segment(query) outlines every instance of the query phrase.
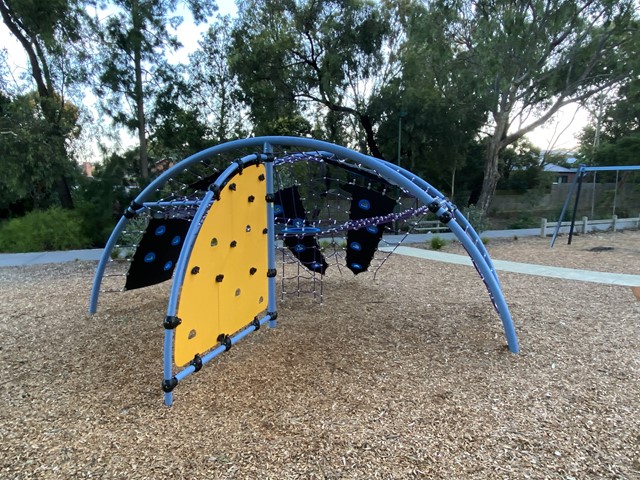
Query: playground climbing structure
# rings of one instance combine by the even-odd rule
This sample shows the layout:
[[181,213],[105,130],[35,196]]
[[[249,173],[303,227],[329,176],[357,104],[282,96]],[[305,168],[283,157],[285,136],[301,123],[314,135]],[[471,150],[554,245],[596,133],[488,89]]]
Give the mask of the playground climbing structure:
[[512,320],[493,264],[480,238],[460,211],[428,182],[395,165],[331,143],[305,138],[287,137],[259,137],[225,143],[200,152],[170,167],[142,190],[121,217],[107,243],[95,274],[89,310],[95,314],[100,294],[138,289],[172,280],[164,323],[165,332],[162,388],[167,406],[172,404],[174,390],[182,380],[265,324],[275,328],[277,317],[277,253],[282,254],[281,298],[285,297],[287,282],[295,281],[293,293],[301,294],[301,277],[312,285],[310,292],[322,301],[322,277],[330,267],[350,275],[375,275],[393,249],[378,250],[380,245],[395,247],[425,218],[436,218],[454,233],[470,256],[502,322],[509,349],[516,354],[519,348]]

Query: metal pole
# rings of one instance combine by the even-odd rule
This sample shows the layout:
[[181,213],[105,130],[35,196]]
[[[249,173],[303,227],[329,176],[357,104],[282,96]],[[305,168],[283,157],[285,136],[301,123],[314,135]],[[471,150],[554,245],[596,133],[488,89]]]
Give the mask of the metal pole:
[[612,217],[614,216],[616,211],[617,195],[618,186],[619,176],[619,172],[620,171],[616,170],[616,177],[615,184],[614,195],[613,206]]
[[401,131],[402,117],[402,113],[401,111],[399,115],[398,130],[398,144],[397,161],[397,165],[400,166],[401,164]]
[[581,190],[583,175],[582,170],[579,175],[576,196],[573,213],[571,223],[568,240],[568,244],[571,245],[572,239],[577,211]]

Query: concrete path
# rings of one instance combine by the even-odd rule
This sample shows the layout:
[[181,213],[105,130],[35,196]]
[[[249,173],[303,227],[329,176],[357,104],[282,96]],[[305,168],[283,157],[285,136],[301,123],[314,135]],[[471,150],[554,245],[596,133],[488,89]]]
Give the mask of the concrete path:
[[[640,286],[640,275],[621,274],[564,268],[506,261],[491,259],[497,271],[502,271],[564,279],[624,286]],[[470,256],[445,253],[411,247],[399,246],[394,251],[392,247],[381,247],[382,251],[393,251],[398,254],[435,261],[472,266]]]
[[51,263],[60,263],[78,260],[86,261],[99,260],[103,250],[101,249],[93,249],[89,250],[75,250],[65,251],[43,252],[20,253],[8,254],[0,254],[0,267],[31,265]]

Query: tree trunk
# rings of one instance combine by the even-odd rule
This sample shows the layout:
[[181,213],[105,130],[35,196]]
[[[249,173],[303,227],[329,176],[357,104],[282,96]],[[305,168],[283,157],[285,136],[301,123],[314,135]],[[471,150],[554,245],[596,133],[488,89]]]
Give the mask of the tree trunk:
[[494,196],[500,176],[499,169],[499,156],[502,149],[505,146],[504,141],[508,128],[508,115],[494,112],[494,118],[496,123],[493,134],[490,138],[485,156],[484,173],[482,188],[476,207],[485,215],[486,215]]
[[134,31],[134,35],[138,37],[133,46],[134,52],[135,87],[136,116],[137,114],[138,128],[139,146],[140,150],[139,155],[139,166],[142,179],[149,180],[149,169],[146,136],[146,122],[144,106],[144,98],[142,74],[142,41],[140,37],[142,36],[142,26],[141,17],[138,0],[132,1],[132,22]]
[[149,171],[147,147],[146,136],[146,121],[144,107],[144,101],[142,89],[142,75],[140,55],[139,49],[135,51],[135,69],[136,81],[135,81],[137,117],[138,123],[138,134],[140,147],[139,162],[141,177],[146,181],[149,177]]
[[486,215],[492,201],[500,177],[498,168],[500,147],[500,140],[493,137],[490,142],[485,156],[484,173],[482,188],[476,207]]

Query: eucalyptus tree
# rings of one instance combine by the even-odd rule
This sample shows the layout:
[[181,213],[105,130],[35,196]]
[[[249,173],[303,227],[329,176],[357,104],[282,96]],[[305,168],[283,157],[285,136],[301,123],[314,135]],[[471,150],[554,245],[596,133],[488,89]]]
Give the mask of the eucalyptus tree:
[[[86,59],[82,45],[86,0],[53,0],[45,2],[36,2],[28,0],[0,0],[0,13],[4,25],[19,43],[27,57],[31,81],[36,94],[28,96],[36,105],[30,105],[31,113],[27,114],[17,105],[27,103],[26,97],[15,99],[17,103],[10,110],[21,118],[36,121],[39,116],[45,121],[40,126],[41,134],[46,133],[46,138],[39,137],[48,148],[34,148],[30,150],[33,157],[29,160],[39,163],[42,171],[47,171],[53,178],[61,205],[70,209],[73,205],[67,175],[72,163],[67,147],[69,132],[74,129],[68,126],[70,105],[67,96],[67,90],[73,81],[79,81],[77,67]],[[6,122],[9,134],[27,133],[18,125],[11,125]]]
[[593,117],[590,124],[585,127],[582,133],[580,151],[584,158],[594,165],[640,165],[638,154],[640,147],[640,80],[638,76],[638,63],[628,81],[618,89],[618,91],[606,98],[601,99],[593,110]]
[[[43,113],[39,95],[36,91],[11,98],[0,93],[0,157],[2,161],[2,174],[0,178],[0,218],[24,215],[34,209],[44,209],[56,204],[70,194],[66,189],[60,193],[60,181],[70,182],[77,173],[75,163],[69,160],[64,150],[65,142],[72,140],[79,134],[80,130],[77,124],[78,110],[73,104],[66,102],[56,113],[56,121],[52,124]],[[67,207],[71,205],[60,202]]]
[[399,71],[393,44],[398,38],[393,37],[389,9],[383,4],[369,0],[250,0],[241,5],[233,30],[233,46],[230,58],[233,72],[237,75],[243,94],[243,100],[249,105],[256,132],[261,133],[268,127],[286,124],[288,119],[296,128],[304,128],[305,120],[312,120],[322,114],[329,123],[316,123],[316,128],[322,130],[328,140],[359,144],[375,156],[382,156],[376,137],[378,122],[370,110],[372,100]]
[[219,143],[246,135],[249,128],[245,104],[241,101],[242,93],[236,76],[231,70],[229,63],[229,57],[232,46],[232,22],[229,16],[215,18],[205,36],[199,41],[199,48],[190,55],[187,73],[189,94],[186,98],[189,108],[196,112],[200,122],[210,127],[213,142]]
[[95,90],[100,100],[102,109],[118,124],[124,126],[137,133],[139,144],[139,170],[143,179],[149,178],[149,168],[147,140],[147,111],[157,89],[162,87],[158,81],[166,76],[170,70],[166,65],[166,52],[180,47],[179,39],[172,34],[171,29],[176,27],[184,20],[175,13],[181,3],[190,10],[196,24],[204,21],[216,11],[215,1],[211,0],[190,0],[181,2],[177,0],[112,0],[108,5],[106,18],[95,20],[95,27],[101,47],[95,73],[98,80]]
[[443,19],[439,27],[455,50],[455,55],[478,76],[475,94],[488,111],[488,120],[482,133],[488,137],[482,189],[477,207],[486,212],[492,200],[499,178],[499,157],[504,148],[548,121],[565,105],[586,100],[628,76],[630,59],[637,55],[637,9],[633,0],[437,0],[429,4],[429,11]]

